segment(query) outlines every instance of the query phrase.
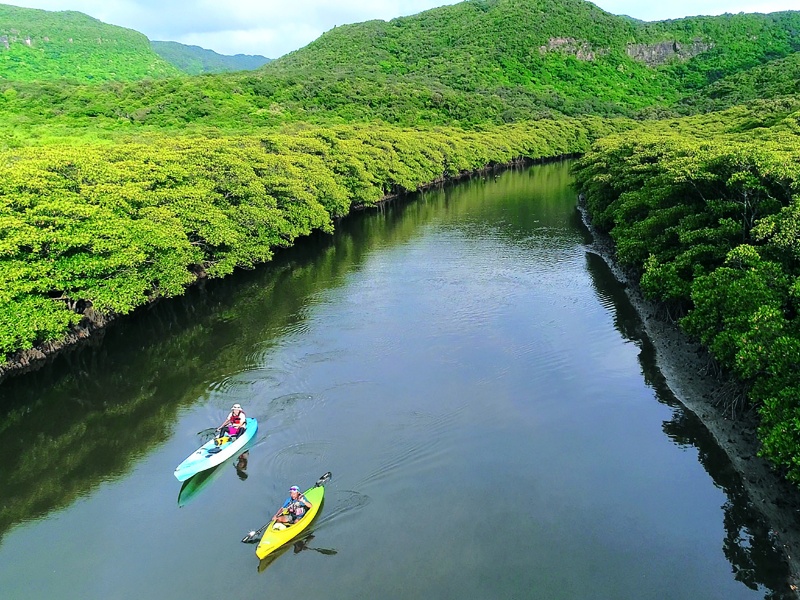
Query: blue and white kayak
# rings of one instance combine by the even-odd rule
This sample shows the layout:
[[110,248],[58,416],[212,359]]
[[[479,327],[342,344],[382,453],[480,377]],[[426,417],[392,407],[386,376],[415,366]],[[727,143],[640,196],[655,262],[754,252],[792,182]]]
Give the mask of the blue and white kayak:
[[178,481],[184,481],[200,472],[220,464],[241,450],[255,436],[257,429],[257,420],[253,418],[246,418],[246,430],[234,440],[222,438],[222,444],[219,438],[212,439],[190,455],[176,468],[174,474]]

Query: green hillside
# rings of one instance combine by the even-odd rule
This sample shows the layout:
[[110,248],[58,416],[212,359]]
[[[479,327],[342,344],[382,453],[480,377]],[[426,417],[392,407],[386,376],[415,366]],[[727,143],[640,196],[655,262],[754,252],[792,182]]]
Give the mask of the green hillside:
[[694,112],[706,112],[720,109],[758,99],[788,97],[800,95],[800,51],[787,57],[769,62],[718,80],[700,90],[698,94],[686,98],[683,103]]
[[[46,123],[49,135],[63,122],[65,128],[77,124],[108,128],[212,126],[233,129],[279,125],[286,122],[341,123],[376,120],[406,126],[425,124],[475,126],[584,114],[639,117],[687,113],[704,108],[695,101],[715,92],[706,90],[730,77],[792,57],[800,46],[800,12],[691,18],[655,23],[645,23],[612,15],[583,0],[472,0],[385,22],[375,21],[334,28],[306,47],[270,63],[256,71],[85,88],[63,83],[32,84],[0,83],[0,115],[17,133]],[[713,107],[724,108],[741,99],[734,94],[717,95]]]
[[208,73],[217,73],[237,71],[252,70],[259,68],[272,60],[259,55],[253,55],[237,54],[232,56],[219,54],[211,50],[192,45],[186,45],[171,41],[151,41],[151,46],[154,51],[165,60],[185,73],[193,75]]
[[389,82],[401,78],[428,87],[498,97],[511,111],[516,106],[531,110],[546,108],[569,114],[593,112],[632,114],[638,109],[655,105],[671,106],[681,98],[718,79],[787,56],[800,49],[800,12],[689,18],[650,24],[612,15],[583,0],[473,0],[390,21],[375,21],[335,28],[309,45],[268,65],[263,72],[289,78],[304,74],[307,86],[319,85],[333,90],[349,77]]
[[149,77],[173,76],[181,73],[153,52],[147,38],[142,34],[132,30],[106,24],[79,12],[68,11],[56,12],[23,8],[0,4],[0,80],[14,81],[52,80],[61,78],[93,82],[111,80],[137,80]]

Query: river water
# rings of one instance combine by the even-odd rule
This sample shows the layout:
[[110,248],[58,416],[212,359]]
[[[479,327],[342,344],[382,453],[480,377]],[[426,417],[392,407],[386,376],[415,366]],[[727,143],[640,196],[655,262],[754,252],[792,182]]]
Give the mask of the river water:
[[[61,357],[45,369],[0,384],[0,598],[275,598],[288,597],[363,598],[722,599],[783,597],[787,573],[765,526],[750,509],[738,477],[703,426],[674,400],[655,366],[653,352],[623,291],[600,259],[587,252],[566,163],[555,163],[480,177],[350,217],[338,225],[335,236],[312,236],[262,268],[191,290],[187,297],[160,303],[113,326],[96,345]],[[254,547],[239,540],[268,519],[293,484],[306,488],[329,469],[334,474],[310,537],[259,569]],[[235,401],[261,424],[248,453],[183,486],[173,478],[173,468],[203,441],[196,432],[218,424]]]

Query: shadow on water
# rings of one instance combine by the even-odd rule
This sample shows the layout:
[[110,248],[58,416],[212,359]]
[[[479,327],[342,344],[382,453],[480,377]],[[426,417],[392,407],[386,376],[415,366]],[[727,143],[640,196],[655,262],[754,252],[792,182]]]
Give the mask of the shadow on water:
[[625,338],[635,344],[640,350],[638,357],[645,382],[655,391],[658,401],[672,408],[672,418],[662,424],[665,434],[679,446],[697,449],[698,459],[717,487],[725,493],[727,500],[723,506],[725,537],[722,544],[724,554],[731,564],[735,579],[753,590],[763,589],[766,598],[774,600],[793,597],[777,590],[786,590],[789,577],[788,566],[774,544],[769,528],[759,513],[753,509],[742,482],[740,474],[735,471],[728,458],[699,418],[681,404],[668,387],[657,365],[655,350],[645,333],[642,321],[626,295],[624,288],[615,278],[602,258],[592,253],[587,253],[587,265],[596,294],[605,306],[612,307],[615,327]]
[[304,534],[297,540],[292,543],[288,543],[281,548],[259,561],[257,569],[259,573],[263,572],[291,549],[294,555],[304,551],[310,550],[324,555],[331,556],[338,554],[338,551],[334,549],[313,547],[308,544],[314,539],[313,532],[310,531]]

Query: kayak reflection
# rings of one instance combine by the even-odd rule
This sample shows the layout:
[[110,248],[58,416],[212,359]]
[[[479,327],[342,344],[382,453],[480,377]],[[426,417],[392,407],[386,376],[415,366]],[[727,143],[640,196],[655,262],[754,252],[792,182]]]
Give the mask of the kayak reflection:
[[238,478],[243,481],[247,479],[248,475],[246,471],[250,448],[254,445],[255,437],[244,446],[244,451],[235,458],[231,458],[221,464],[199,473],[184,481],[179,492],[178,501],[178,506],[182,508],[198,497],[203,490],[207,489],[214,480],[218,479],[221,474],[226,471],[226,465],[232,463],[236,471]]

